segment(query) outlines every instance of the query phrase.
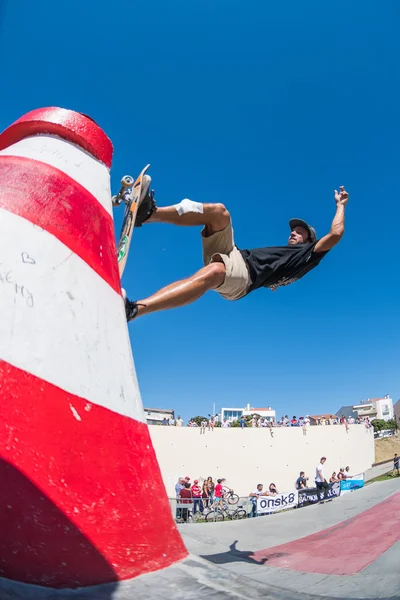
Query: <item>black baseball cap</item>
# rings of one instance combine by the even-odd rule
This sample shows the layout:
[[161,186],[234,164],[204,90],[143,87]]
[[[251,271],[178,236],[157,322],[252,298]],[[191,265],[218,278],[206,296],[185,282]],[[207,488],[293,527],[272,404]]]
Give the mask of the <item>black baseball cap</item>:
[[310,240],[311,242],[315,242],[317,238],[315,229],[304,221],[304,220],[296,218],[292,218],[289,222],[290,229],[293,230],[295,227],[300,226],[306,229],[309,234]]

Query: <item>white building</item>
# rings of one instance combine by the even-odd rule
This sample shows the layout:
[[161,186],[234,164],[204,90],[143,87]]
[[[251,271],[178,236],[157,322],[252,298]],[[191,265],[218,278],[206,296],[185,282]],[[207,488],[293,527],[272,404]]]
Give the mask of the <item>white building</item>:
[[267,419],[269,421],[276,419],[276,411],[269,407],[252,407],[249,403],[243,408],[238,408],[226,407],[221,409],[220,418],[222,423],[225,419],[230,422],[235,421],[243,416],[259,415],[260,416]]
[[381,398],[368,399],[363,401],[357,405],[353,405],[353,410],[357,411],[358,417],[368,417],[371,421],[375,419],[382,419],[386,421],[394,418],[393,400],[387,394],[385,397]]
[[149,425],[160,425],[165,418],[169,423],[169,419],[175,419],[174,414],[174,410],[170,409],[145,408],[144,408],[144,410],[148,426]]

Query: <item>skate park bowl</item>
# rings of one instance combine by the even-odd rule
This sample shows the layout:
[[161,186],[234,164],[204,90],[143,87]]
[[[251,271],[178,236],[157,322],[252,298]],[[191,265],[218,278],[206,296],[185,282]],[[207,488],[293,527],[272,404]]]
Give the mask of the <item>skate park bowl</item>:
[[400,583],[400,479],[372,484],[328,503],[235,522],[176,525],[168,500],[165,481],[144,414],[128,333],[117,263],[110,184],[113,147],[105,132],[89,117],[61,107],[38,108],[22,116],[0,135],[0,217],[2,245],[0,309],[2,316],[0,342],[1,453],[2,487],[0,494],[1,534],[0,541],[0,600],[55,600],[61,598],[107,600],[157,598],[195,599],[276,598],[399,598]]

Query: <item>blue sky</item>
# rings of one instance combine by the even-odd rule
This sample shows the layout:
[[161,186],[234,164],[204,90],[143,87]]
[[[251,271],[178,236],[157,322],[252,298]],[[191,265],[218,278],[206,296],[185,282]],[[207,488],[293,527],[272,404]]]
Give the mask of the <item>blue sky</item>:
[[[144,404],[151,407],[173,408],[185,418],[211,412],[213,406],[272,405],[280,415],[336,411],[340,406],[389,393],[395,401],[400,397],[399,254],[399,70],[398,2],[292,1],[274,2],[223,0],[145,0],[34,2],[5,0],[0,4],[1,130],[26,111],[54,104],[89,114],[102,126],[115,145],[111,184],[116,191],[123,173],[137,174],[148,161],[158,204],[167,205],[188,197],[201,202],[224,202],[231,211],[237,246],[247,248],[287,243],[289,217],[306,218],[321,236],[328,231],[335,211],[333,190],[344,184],[350,193],[344,239],[314,270],[299,282],[273,293],[262,288],[237,302],[226,302],[213,291],[191,306],[144,317],[128,325]],[[136,230],[123,283],[132,298],[143,298],[164,285],[191,274],[202,265],[199,229],[155,224]],[[117,233],[121,223],[122,209],[115,213]]]

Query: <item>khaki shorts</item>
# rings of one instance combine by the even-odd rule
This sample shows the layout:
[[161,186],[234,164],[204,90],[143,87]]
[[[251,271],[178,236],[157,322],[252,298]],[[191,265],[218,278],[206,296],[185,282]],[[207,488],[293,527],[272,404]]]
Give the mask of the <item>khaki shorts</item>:
[[215,233],[210,236],[205,236],[205,229],[201,231],[202,236],[203,258],[204,264],[207,265],[213,262],[224,262],[226,269],[226,274],[224,282],[219,287],[214,290],[226,299],[231,300],[237,300],[245,295],[251,282],[250,276],[245,262],[241,254],[235,245],[232,225],[231,221],[224,230]]

